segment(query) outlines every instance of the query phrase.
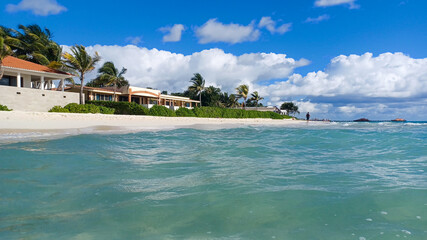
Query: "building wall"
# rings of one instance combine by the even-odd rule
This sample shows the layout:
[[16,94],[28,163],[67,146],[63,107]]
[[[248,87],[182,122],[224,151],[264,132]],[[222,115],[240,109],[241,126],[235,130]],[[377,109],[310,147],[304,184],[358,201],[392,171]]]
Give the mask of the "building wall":
[[0,86],[0,104],[5,105],[10,109],[21,111],[25,111],[46,112],[54,106],[58,105],[62,107],[70,103],[79,103],[79,94],[77,93],[57,91],[44,90],[25,88],[21,88],[6,86]]

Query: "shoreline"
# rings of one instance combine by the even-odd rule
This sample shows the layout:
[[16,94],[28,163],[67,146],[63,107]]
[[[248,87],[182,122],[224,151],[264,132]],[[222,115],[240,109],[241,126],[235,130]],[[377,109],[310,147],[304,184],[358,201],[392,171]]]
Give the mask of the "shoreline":
[[177,129],[182,128],[190,128],[204,130],[214,130],[228,128],[234,128],[246,126],[271,126],[284,127],[288,126],[319,125],[324,125],[328,123],[320,122],[308,122],[301,120],[294,120],[288,119],[282,120],[257,118],[257,119],[208,118],[182,117],[168,117],[137,115],[117,115],[95,114],[63,113],[39,112],[9,111],[0,111],[0,142],[8,142],[23,141],[37,139],[48,139],[52,137],[57,137],[84,134],[108,134],[131,133],[145,131],[160,131]]

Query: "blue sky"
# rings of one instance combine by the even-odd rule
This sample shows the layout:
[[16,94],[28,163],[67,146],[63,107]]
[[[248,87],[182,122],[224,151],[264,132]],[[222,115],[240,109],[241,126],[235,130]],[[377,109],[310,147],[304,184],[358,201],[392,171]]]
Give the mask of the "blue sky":
[[[148,85],[172,91],[182,90],[187,86],[191,73],[200,71],[209,84],[221,87],[230,92],[240,83],[248,83],[252,90],[257,90],[267,96],[264,104],[276,105],[281,102],[291,100],[297,102],[303,111],[310,111],[320,118],[350,119],[358,117],[367,117],[375,119],[387,119],[393,117],[405,117],[415,120],[426,119],[427,73],[421,71],[427,67],[427,16],[427,0],[342,0],[254,1],[123,1],[37,0],[2,0],[0,24],[7,27],[13,27],[35,23],[48,28],[54,33],[54,40],[65,46],[81,44],[99,52],[107,60],[111,60],[129,69],[131,84],[143,86]],[[177,66],[176,62],[189,64],[180,66],[186,75],[170,70]],[[413,105],[414,109],[408,109],[407,104]],[[233,63],[230,67],[227,61]]]

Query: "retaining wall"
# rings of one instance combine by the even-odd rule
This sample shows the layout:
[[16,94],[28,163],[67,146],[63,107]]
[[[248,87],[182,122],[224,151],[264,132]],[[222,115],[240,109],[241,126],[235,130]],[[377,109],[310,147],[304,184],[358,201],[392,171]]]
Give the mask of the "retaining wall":
[[22,88],[7,86],[0,86],[0,104],[5,105],[10,109],[21,111],[46,112],[54,106],[58,105],[62,107],[70,103],[79,103],[79,93],[57,91],[45,90],[26,88]]

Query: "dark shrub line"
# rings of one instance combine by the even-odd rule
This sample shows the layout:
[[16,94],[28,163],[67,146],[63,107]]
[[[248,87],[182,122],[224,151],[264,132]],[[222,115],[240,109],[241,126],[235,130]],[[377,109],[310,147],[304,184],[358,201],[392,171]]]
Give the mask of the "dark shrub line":
[[9,109],[7,106],[3,105],[0,104],[0,111],[12,111],[12,109]]
[[197,107],[193,109],[181,108],[175,111],[163,106],[156,105],[149,109],[146,108],[136,103],[104,101],[88,101],[86,105],[81,105],[74,103],[66,105],[64,108],[57,106],[53,107],[49,112],[59,112],[82,113],[100,113],[109,114],[132,115],[149,115],[153,116],[184,117],[215,118],[262,118],[281,119],[290,118],[289,116],[285,116],[272,112],[264,112],[252,110],[234,109],[214,107]]

